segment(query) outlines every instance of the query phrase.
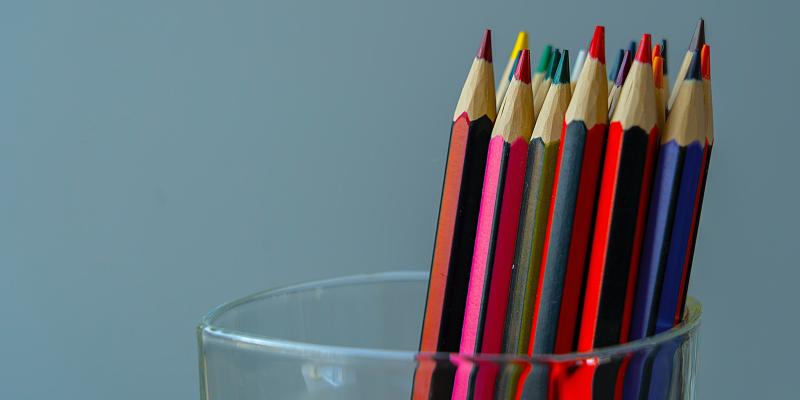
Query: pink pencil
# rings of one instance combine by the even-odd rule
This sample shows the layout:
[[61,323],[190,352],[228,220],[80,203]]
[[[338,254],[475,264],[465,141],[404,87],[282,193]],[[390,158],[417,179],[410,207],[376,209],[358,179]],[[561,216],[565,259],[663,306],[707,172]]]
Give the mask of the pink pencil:
[[[510,282],[524,182],[529,142],[534,124],[533,95],[530,83],[530,52],[523,49],[515,73],[496,121],[490,140],[479,214],[478,223],[459,353],[469,356],[479,353],[501,353],[502,341]],[[472,363],[463,363],[457,368],[452,399],[477,399],[492,398],[497,368],[491,365],[475,367]]]

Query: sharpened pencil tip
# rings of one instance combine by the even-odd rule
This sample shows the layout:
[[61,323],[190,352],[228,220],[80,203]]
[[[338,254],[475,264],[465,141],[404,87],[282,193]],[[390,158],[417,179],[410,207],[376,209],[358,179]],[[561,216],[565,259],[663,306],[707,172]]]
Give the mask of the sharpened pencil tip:
[[510,56],[516,58],[516,54],[520,50],[529,48],[529,44],[528,33],[525,31],[520,31],[517,36],[514,47],[514,53]]
[[528,49],[523,49],[520,54],[516,69],[514,74],[514,78],[527,84],[530,84],[531,80],[530,52]]
[[585,49],[580,49],[576,58],[576,61],[573,67],[573,70],[569,80],[577,82],[578,79],[582,70],[583,64],[585,60],[587,53]]
[[555,48],[553,52],[550,62],[549,69],[548,67],[546,78],[552,80],[555,76],[558,65],[562,54],[559,49]]
[[513,78],[514,74],[516,70],[517,65],[519,61],[520,55],[523,49],[519,49],[521,50],[518,50],[516,55],[515,55],[512,67],[507,78],[510,82]]
[[668,60],[667,41],[666,39],[662,39],[661,42],[661,56],[664,60],[663,69],[665,75],[668,74],[668,69],[667,65]]
[[589,50],[589,56],[596,59],[603,64],[605,64],[605,37],[605,31],[603,26],[598,25],[595,29]]
[[663,57],[659,56],[655,56],[653,59],[654,86],[659,89],[661,89],[664,87],[663,70],[664,61]]
[[654,59],[657,57],[661,57],[661,48],[660,44],[656,44],[653,48],[652,53],[652,58]]
[[685,80],[699,80],[702,78],[701,71],[701,59],[700,52],[694,51],[692,54],[691,62],[688,69],[686,73]]
[[562,54],[555,73],[552,84],[562,84],[569,83],[570,81],[569,53],[568,50],[563,50]]
[[703,80],[710,80],[710,45],[704,44],[701,51],[701,72]]
[[639,47],[636,53],[636,60],[643,63],[650,64],[651,62],[651,35],[647,33],[644,33],[639,43]]
[[482,59],[490,63],[492,62],[492,52],[491,33],[491,29],[486,29],[483,36],[480,47],[477,53],[477,58]]
[[619,68],[622,63],[624,56],[625,50],[621,49],[619,49],[615,63],[613,64],[608,72],[609,73],[608,78],[610,80],[615,82],[616,78]]
[[633,61],[633,56],[631,52],[625,49],[622,62],[619,67],[619,68],[615,82],[615,86],[621,86],[624,84]]
[[694,33],[690,42],[689,51],[699,51],[705,43],[705,38],[704,19],[700,18],[697,25]]
[[628,50],[633,54],[635,54],[637,50],[637,44],[635,40],[634,40],[629,43],[629,45]]
[[547,44],[542,51],[536,71],[536,73],[547,73],[553,53],[553,49],[551,45]]

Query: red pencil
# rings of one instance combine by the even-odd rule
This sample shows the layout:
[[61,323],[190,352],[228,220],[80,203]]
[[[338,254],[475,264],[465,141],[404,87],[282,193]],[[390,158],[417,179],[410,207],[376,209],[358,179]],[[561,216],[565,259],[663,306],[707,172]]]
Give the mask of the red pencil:
[[[578,345],[579,352],[621,343],[627,337],[633,301],[637,270],[649,199],[652,176],[660,134],[658,124],[656,97],[651,60],[651,39],[649,34],[644,34],[639,44],[639,48],[619,99],[619,104],[610,124],[597,211],[591,257],[588,269]],[[618,368],[611,364],[598,370],[594,385],[594,395],[603,398],[612,398],[615,392]]]
[[[488,143],[496,115],[495,106],[491,43],[491,31],[487,29],[469,72],[453,116],[448,153],[432,261],[420,346],[421,352],[455,352],[459,348],[469,274],[469,267],[471,263]],[[432,395],[450,394],[452,387],[452,374],[448,375],[445,369],[434,375],[434,361],[421,362],[415,374],[413,390],[414,399],[426,399]]]
[[656,150],[660,133],[657,124],[656,100],[650,53],[650,34],[645,34],[642,38],[630,76],[624,87],[620,100],[620,106],[612,120],[605,157],[591,257],[589,266],[578,347],[578,351],[587,351],[596,347],[618,344],[626,331],[629,278],[635,275],[629,273],[637,265]]

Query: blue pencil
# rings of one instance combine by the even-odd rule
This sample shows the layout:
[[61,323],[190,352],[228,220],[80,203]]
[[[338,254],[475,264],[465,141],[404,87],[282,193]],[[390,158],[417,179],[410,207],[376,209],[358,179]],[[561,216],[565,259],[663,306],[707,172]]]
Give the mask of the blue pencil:
[[[653,186],[642,255],[640,262],[633,310],[628,340],[636,340],[672,328],[679,295],[686,250],[690,240],[696,194],[703,167],[706,131],[704,96],[700,70],[700,56],[695,52],[666,126],[659,155]],[[624,399],[638,399],[640,393],[648,383],[644,375],[646,359],[644,355],[631,360],[626,373]],[[654,372],[650,389],[660,395],[664,376]],[[667,322],[668,310],[672,310]]]
[[[687,129],[699,131],[697,141],[693,146],[687,146],[681,178],[669,247],[658,304],[658,309],[655,326],[655,333],[660,333],[670,329],[676,324],[675,317],[681,292],[681,283],[683,276],[683,269],[690,241],[698,184],[702,176],[704,152],[704,145],[699,142],[704,141],[706,124],[703,85],[700,73],[700,54],[695,53],[683,83],[688,85],[690,95],[683,95],[688,98],[685,115],[689,120]],[[685,110],[672,108],[670,120],[675,112],[676,123],[683,115]]]

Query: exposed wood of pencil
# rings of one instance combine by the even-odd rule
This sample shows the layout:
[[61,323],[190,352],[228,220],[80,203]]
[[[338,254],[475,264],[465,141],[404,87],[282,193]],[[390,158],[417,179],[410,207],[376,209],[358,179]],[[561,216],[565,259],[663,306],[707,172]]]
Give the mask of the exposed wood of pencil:
[[536,353],[568,352],[573,349],[579,302],[581,297],[584,268],[592,223],[599,171],[607,121],[607,89],[605,74],[604,28],[598,25],[595,31],[588,55],[571,101],[565,114],[558,160],[554,178],[553,195],[545,238],[545,245],[534,313],[529,352]]
[[[491,32],[487,30],[477,55],[473,62],[454,112],[433,255],[420,347],[423,352],[448,351],[457,351],[459,347],[469,274],[467,265],[471,263],[487,149],[496,113],[495,108],[493,70],[491,60]],[[427,398],[431,387],[432,365],[421,363],[415,375],[414,399]]]
[[587,277],[578,348],[579,351],[588,351],[595,347],[617,344],[625,337],[631,308],[635,279],[653,168],[660,133],[658,129],[655,92],[650,52],[650,34],[644,34],[635,61],[620,96],[619,105],[610,125],[604,163],[591,255]]
[[[460,348],[461,353],[469,355],[477,353],[499,353],[502,349],[503,325],[505,321],[509,285],[516,241],[526,165],[528,144],[533,129],[532,94],[530,83],[530,55],[528,50],[523,50],[514,77],[495,125],[489,147],[475,243]],[[490,398],[494,389],[496,370],[485,369],[473,375],[473,370],[468,366],[457,369],[452,399],[481,398]]]
[[529,48],[529,39],[527,31],[520,31],[517,36],[514,46],[511,52],[507,63],[500,76],[497,92],[496,101],[496,109],[499,110],[513,76],[514,70],[518,59],[519,53],[521,50]]

